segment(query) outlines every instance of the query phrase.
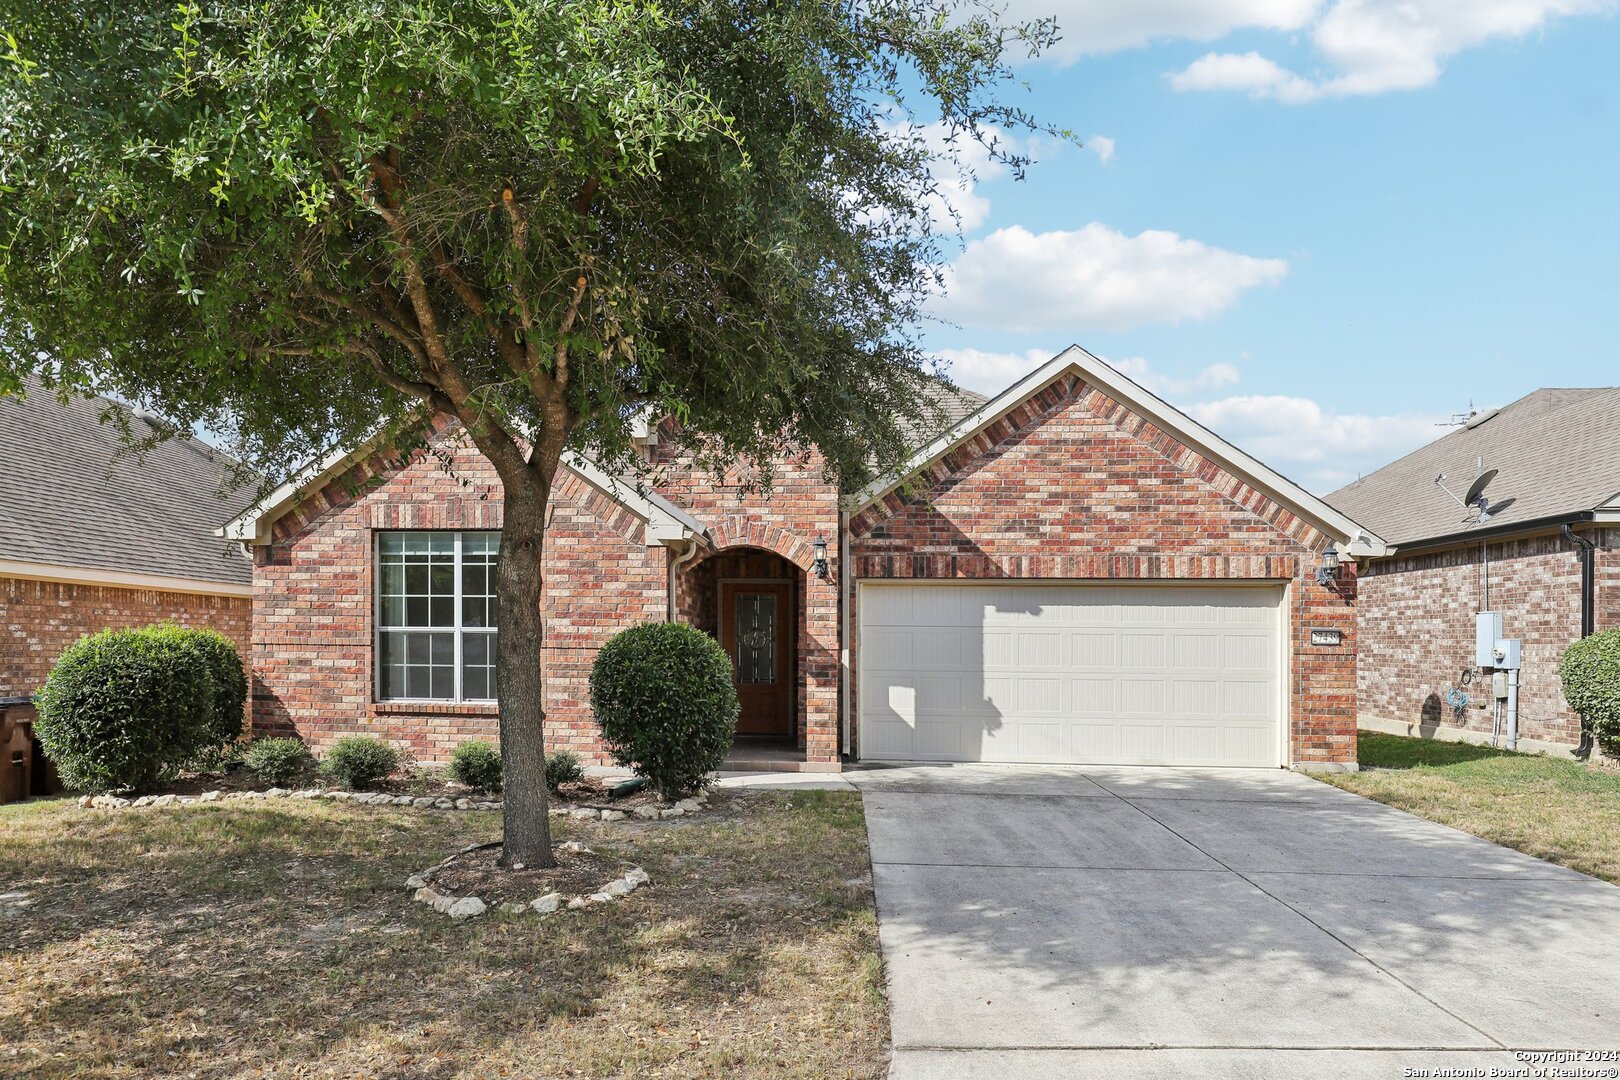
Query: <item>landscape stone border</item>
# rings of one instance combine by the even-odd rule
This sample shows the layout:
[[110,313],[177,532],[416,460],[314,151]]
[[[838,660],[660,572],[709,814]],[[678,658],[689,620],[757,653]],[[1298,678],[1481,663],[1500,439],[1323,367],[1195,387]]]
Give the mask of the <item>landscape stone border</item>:
[[[503,809],[501,800],[400,795],[318,788],[294,790],[273,787],[262,791],[207,791],[197,795],[164,794],[143,796],[133,799],[112,795],[83,795],[78,801],[82,809],[133,809],[176,805],[185,806],[226,801],[286,798],[310,800],[323,799],[369,805],[464,811],[489,811]],[[549,807],[550,815],[608,822],[628,820],[660,820],[680,817],[698,812],[706,806],[707,792],[670,804],[643,804],[624,809],[594,805],[563,804]]]
[[[620,877],[614,879],[595,892],[567,897],[557,891],[549,892],[528,903],[510,902],[502,905],[502,910],[515,914],[531,911],[541,916],[553,914],[561,910],[577,910],[604,903],[610,903],[650,883],[650,875],[641,867],[632,867]],[[429,869],[406,879],[405,888],[410,891],[414,900],[426,904],[456,922],[486,914],[489,905],[477,895],[458,896],[435,889],[432,882],[433,874],[461,856],[490,845],[471,845],[448,857]],[[590,854],[592,849],[577,841],[565,841],[557,846],[563,851]]]

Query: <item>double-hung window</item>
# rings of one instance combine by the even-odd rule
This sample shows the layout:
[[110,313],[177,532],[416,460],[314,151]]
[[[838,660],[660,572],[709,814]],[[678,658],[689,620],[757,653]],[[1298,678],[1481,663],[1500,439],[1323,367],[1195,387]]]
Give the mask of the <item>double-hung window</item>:
[[500,538],[497,532],[410,531],[377,533],[377,613],[376,666],[378,699],[487,702],[495,700],[496,613],[494,574]]

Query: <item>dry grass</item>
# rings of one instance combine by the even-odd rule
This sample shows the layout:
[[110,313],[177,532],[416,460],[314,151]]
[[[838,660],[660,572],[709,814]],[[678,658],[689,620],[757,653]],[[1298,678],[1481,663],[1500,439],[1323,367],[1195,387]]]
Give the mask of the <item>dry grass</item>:
[[462,844],[495,838],[498,816],[285,801],[116,812],[84,811],[65,801],[0,807],[0,1071],[8,1076],[768,1077],[880,1076],[884,1068],[887,1031],[864,827],[858,795],[803,792],[716,796],[715,810],[694,819],[638,824],[560,822],[557,833],[649,870],[654,885],[613,906],[543,918],[498,914],[458,925],[409,900],[402,880]]
[[1484,747],[1388,735],[1361,731],[1358,752],[1364,772],[1320,776],[1332,784],[1515,849],[1620,884],[1620,769],[1550,757],[1509,753]]

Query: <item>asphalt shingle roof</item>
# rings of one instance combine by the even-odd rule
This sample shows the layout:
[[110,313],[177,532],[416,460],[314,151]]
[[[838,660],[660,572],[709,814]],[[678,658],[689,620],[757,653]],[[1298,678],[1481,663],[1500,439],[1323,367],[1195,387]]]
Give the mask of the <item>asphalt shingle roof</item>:
[[1437,475],[1444,473],[1447,486],[1461,498],[1479,473],[1479,462],[1500,472],[1484,492],[1492,503],[1490,528],[1592,510],[1610,501],[1620,490],[1620,387],[1602,388],[1543,388],[1464,426],[1326,497],[1328,503],[1395,545],[1465,532],[1479,526],[1476,512],[1462,508],[1434,483]]
[[[232,463],[218,451],[192,438],[167,440],[139,456],[127,448],[116,422],[99,420],[107,408],[129,412],[126,406],[101,398],[75,398],[64,404],[36,381],[29,381],[26,398],[0,396],[0,559],[156,575],[232,584],[252,584],[251,560],[213,532],[251,504],[256,490],[253,483],[222,492]],[[144,421],[133,415],[130,423],[138,433]]]

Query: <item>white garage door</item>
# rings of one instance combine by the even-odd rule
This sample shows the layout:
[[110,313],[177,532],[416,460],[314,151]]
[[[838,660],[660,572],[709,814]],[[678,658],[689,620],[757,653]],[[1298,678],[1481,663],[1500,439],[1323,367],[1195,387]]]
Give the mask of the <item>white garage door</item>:
[[870,584],[860,587],[859,717],[861,757],[872,760],[910,760],[1272,766],[1280,763],[1281,587],[949,583],[924,585]]

